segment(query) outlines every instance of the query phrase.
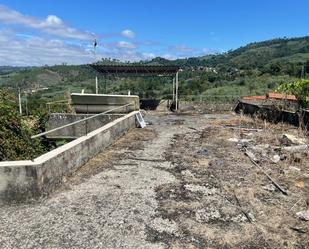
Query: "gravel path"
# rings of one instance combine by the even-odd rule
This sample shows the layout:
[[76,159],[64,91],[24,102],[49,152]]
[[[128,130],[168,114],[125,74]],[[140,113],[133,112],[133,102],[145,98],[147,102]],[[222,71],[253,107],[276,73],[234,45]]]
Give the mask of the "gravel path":
[[[175,126],[170,126],[168,121],[158,124],[157,120],[151,120],[154,124],[149,127],[157,134],[151,142],[144,141],[142,150],[129,150],[123,147],[116,153],[125,155],[130,154],[130,158],[157,159],[153,161],[126,159],[115,159],[113,168],[107,168],[79,184],[73,184],[69,189],[60,191],[49,198],[34,203],[15,206],[0,207],[0,249],[23,248],[134,248],[163,248],[164,244],[159,243],[155,244],[147,241],[145,232],[146,226],[155,228],[160,231],[168,230],[170,233],[177,229],[176,225],[166,220],[159,218],[153,218],[158,205],[155,196],[155,188],[160,185],[175,182],[175,177],[167,171],[161,169],[170,167],[170,162],[164,162],[164,152],[169,145],[174,134],[182,132]],[[107,163],[99,156],[93,159],[97,164]]]

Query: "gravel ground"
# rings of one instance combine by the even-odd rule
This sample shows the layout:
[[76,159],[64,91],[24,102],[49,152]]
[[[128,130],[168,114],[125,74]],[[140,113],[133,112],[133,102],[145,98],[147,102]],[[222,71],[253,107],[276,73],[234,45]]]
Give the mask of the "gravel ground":
[[[106,152],[99,155],[82,168],[76,175],[69,179],[59,191],[48,198],[27,204],[12,206],[5,206],[0,208],[0,249],[24,248],[164,248],[162,243],[152,243],[146,240],[145,229],[145,224],[155,227],[160,231],[176,229],[174,224],[170,224],[168,220],[153,218],[157,205],[155,188],[161,185],[177,181],[174,176],[161,168],[170,168],[170,162],[164,160],[163,153],[169,145],[174,134],[183,132],[175,126],[169,126],[172,121],[168,119],[161,124],[153,125],[148,130],[135,129],[121,139],[111,148]],[[146,159],[146,160],[125,159],[129,157],[133,158]],[[157,123],[155,119],[150,122]]]
[[[167,115],[151,112],[147,117],[148,126],[144,129],[135,129],[128,133],[108,149],[91,160],[71,177],[65,180],[63,185],[57,191],[47,198],[20,205],[0,207],[0,248],[133,248],[298,248],[308,248],[309,244],[308,234],[309,230],[308,223],[295,217],[295,212],[305,209],[309,191],[309,180],[303,179],[299,185],[300,175],[309,173],[307,168],[308,156],[297,161],[293,159],[284,159],[277,164],[262,161],[268,172],[289,192],[288,196],[282,195],[248,159],[234,142],[227,141],[232,137],[239,138],[244,136],[234,125],[258,126],[257,121],[250,121],[231,115]],[[270,141],[275,142],[275,136],[281,132],[274,129],[267,132],[251,132],[251,147]],[[290,171],[291,160],[293,164],[299,171]]]

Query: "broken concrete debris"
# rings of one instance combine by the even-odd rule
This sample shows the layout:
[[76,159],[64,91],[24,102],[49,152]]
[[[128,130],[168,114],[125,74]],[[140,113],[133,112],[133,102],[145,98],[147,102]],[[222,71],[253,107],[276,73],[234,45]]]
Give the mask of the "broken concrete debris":
[[300,145],[296,146],[292,146],[282,147],[281,150],[285,152],[297,152],[309,150],[309,145]]
[[292,171],[300,172],[300,169],[294,166],[291,166],[288,168]]
[[299,219],[306,221],[309,221],[309,210],[305,210],[303,211],[297,212],[296,215]]
[[296,135],[288,134],[283,134],[281,138],[282,145],[283,144],[288,146],[293,145],[301,145],[305,144],[305,139],[300,138],[295,136]]
[[281,159],[279,155],[274,155],[271,160],[273,161],[271,162],[278,163]]
[[228,140],[229,142],[233,142],[242,144],[247,143],[253,141],[250,139],[243,139],[233,138],[229,138]]

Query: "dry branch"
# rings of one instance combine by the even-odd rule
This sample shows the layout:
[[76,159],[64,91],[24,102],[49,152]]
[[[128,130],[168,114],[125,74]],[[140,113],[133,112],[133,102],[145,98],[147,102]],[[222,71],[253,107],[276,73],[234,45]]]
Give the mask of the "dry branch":
[[286,191],[273,179],[272,178],[252,157],[253,154],[254,156],[254,154],[246,149],[246,150],[245,154],[249,157],[250,161],[262,171],[273,184],[273,185],[285,195],[288,195],[287,191]]

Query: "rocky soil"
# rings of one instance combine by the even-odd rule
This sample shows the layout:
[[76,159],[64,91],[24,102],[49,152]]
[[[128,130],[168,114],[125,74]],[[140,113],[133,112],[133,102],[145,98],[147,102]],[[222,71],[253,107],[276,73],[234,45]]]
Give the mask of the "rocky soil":
[[[270,125],[261,121],[234,115],[204,115],[200,114],[170,115],[155,113],[148,113],[146,119],[149,125],[144,129],[134,129],[123,137],[107,150],[91,160],[70,178],[64,180],[63,186],[49,197],[24,204],[0,207],[0,248],[171,248],[309,248],[309,222],[298,213],[309,209],[309,150],[287,152],[284,148],[298,145],[289,143],[282,135],[289,134],[305,140],[300,143],[308,143],[307,136],[299,133],[297,129],[283,125]],[[264,170],[288,195],[283,194],[266,176]],[[244,154],[249,150],[254,156],[258,167]]]

